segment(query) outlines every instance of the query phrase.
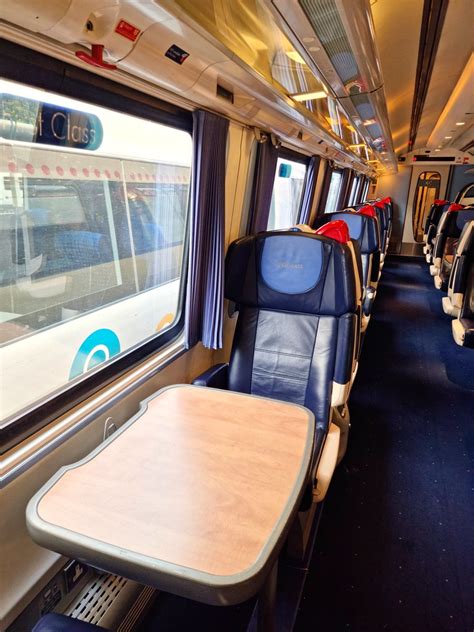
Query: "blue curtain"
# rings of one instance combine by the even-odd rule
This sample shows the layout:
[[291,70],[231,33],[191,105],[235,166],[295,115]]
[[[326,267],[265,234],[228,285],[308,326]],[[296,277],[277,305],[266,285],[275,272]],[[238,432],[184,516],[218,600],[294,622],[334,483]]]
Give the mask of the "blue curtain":
[[273,188],[278,157],[278,149],[272,143],[269,137],[267,141],[258,145],[256,163],[256,172],[250,205],[250,210],[247,234],[251,234],[266,230],[267,228],[270,211]]
[[317,156],[312,156],[308,165],[306,175],[302,201],[299,222],[303,224],[308,224],[314,199],[316,184],[320,162],[320,158]]
[[225,201],[225,169],[227,136],[229,123],[227,119],[205,111],[200,110],[193,112],[193,165],[191,191],[191,214],[190,249],[185,318],[186,347],[190,348],[201,340],[205,347],[215,349],[222,347],[223,303],[224,251]]

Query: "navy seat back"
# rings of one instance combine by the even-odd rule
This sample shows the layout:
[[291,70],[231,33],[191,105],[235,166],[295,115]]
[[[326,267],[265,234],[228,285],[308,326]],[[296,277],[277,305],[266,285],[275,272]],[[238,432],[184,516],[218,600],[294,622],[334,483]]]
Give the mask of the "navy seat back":
[[362,272],[362,277],[361,281],[362,287],[366,289],[370,286],[371,280],[378,276],[380,261],[380,238],[377,219],[347,210],[325,214],[317,219],[314,226],[316,228],[330,221],[337,220],[344,220],[348,226],[351,239],[358,243],[361,258]]
[[424,235],[428,235],[431,226],[437,227],[439,221],[444,211],[448,209],[450,202],[445,200],[435,200],[430,209],[426,218],[424,228]]
[[448,294],[464,294],[470,270],[474,262],[474,220],[465,224],[462,232],[460,236],[448,284]]
[[228,387],[232,390],[279,399],[305,405],[314,412],[318,428],[328,430],[332,387],[332,383],[347,384],[351,377],[355,351],[358,340],[358,325],[356,289],[353,256],[347,244],[310,233],[286,231],[276,231],[244,237],[232,243],[226,257],[225,297],[238,304],[239,312],[230,361]]
[[[465,224],[474,220],[474,207],[467,206],[459,210],[448,210],[443,214],[439,223],[435,242],[433,250],[433,259],[439,259],[439,265],[445,254],[454,252],[454,246],[456,241],[460,236]],[[456,205],[450,205],[450,209]]]

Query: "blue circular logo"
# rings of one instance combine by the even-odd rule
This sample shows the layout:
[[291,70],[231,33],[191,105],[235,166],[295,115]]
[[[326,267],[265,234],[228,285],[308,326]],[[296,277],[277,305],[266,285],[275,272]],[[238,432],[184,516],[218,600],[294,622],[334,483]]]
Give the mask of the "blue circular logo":
[[120,342],[117,336],[112,330],[103,328],[95,331],[86,338],[81,345],[75,357],[71,367],[69,378],[71,380],[83,374],[114,356],[120,353]]

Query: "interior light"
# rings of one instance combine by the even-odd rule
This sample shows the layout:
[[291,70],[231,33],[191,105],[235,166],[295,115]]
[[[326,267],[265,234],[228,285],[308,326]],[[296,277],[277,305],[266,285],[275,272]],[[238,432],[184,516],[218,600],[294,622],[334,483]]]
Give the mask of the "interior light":
[[326,92],[322,91],[317,91],[315,92],[311,92],[299,93],[290,95],[294,100],[298,102],[307,101],[326,98],[327,96]]
[[362,148],[366,146],[365,143],[361,143],[359,144],[355,144],[349,145],[350,150],[351,149]]
[[446,136],[443,138],[448,139],[452,139],[452,136]]
[[305,64],[305,62],[301,55],[296,51],[292,50],[294,51],[286,51],[286,56],[293,61],[300,64]]
[[465,125],[465,122],[456,122],[456,126],[461,126]]
[[433,151],[438,152],[442,151],[438,148],[437,148]]
[[363,122],[363,125],[366,126],[372,125],[376,123],[376,121],[373,117],[372,119],[368,119]]

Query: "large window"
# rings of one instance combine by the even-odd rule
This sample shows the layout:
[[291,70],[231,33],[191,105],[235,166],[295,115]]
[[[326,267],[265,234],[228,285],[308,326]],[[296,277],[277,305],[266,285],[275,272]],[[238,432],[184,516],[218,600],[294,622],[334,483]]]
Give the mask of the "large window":
[[138,347],[168,331],[180,319],[184,252],[192,146],[190,134],[184,131],[10,82],[2,81],[0,181],[0,381],[1,421],[12,420]]
[[336,211],[341,189],[342,181],[342,172],[338,171],[334,171],[331,176],[331,179],[328,193],[326,201],[325,213],[330,213]]
[[307,167],[307,163],[298,160],[294,160],[284,157],[279,157],[278,159],[270,209],[270,213],[267,228],[269,230],[288,228],[298,223],[304,184]]

